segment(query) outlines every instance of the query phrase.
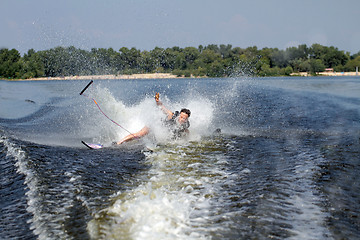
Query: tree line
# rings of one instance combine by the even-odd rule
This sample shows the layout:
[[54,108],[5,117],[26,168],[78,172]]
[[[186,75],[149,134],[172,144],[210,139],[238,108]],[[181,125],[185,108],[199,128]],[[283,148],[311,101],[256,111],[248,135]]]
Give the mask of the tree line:
[[212,44],[205,46],[179,48],[181,47],[163,48],[157,47],[149,51],[123,47],[116,51],[112,48],[94,48],[88,51],[72,47],[56,47],[48,50],[38,51],[31,49],[22,56],[17,50],[4,48],[0,49],[0,79],[23,79],[41,77],[55,77],[85,75],[95,75],[112,74],[116,75],[142,73],[172,73],[176,75],[188,77],[193,76],[222,77],[237,76],[241,74],[261,76],[285,76],[295,72],[308,72],[314,74],[322,72],[327,68],[333,68],[336,72],[355,71],[356,66],[360,66],[360,51],[352,55],[332,46],[323,46],[319,44],[314,44],[309,47],[305,44],[280,50],[276,48],[267,48],[259,49],[255,46],[246,48],[234,47],[230,45],[219,45]]

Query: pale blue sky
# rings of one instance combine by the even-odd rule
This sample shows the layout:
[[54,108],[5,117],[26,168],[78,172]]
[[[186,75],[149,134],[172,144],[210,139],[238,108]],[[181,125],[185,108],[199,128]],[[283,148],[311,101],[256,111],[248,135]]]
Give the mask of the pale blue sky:
[[265,47],[284,49],[290,46],[318,43],[328,46],[333,46],[353,54],[360,51],[360,0],[354,0],[224,0],[218,1],[212,0],[87,0],[0,0],[1,19],[0,24],[0,47],[15,48],[23,53],[32,48],[39,50],[49,49],[58,46],[74,46],[82,49],[101,48],[107,48],[112,47],[115,51],[122,47],[135,47],[142,50],[150,50],[157,46],[162,48],[177,46],[181,47],[214,44],[231,44],[235,46],[245,48],[250,46]]

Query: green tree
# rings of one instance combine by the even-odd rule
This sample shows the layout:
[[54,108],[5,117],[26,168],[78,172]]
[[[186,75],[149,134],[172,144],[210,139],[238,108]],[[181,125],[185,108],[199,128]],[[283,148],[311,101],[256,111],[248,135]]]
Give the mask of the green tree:
[[205,65],[210,64],[217,60],[218,61],[220,61],[221,57],[220,54],[208,48],[203,51],[202,52],[199,57],[201,60]]
[[221,44],[219,50],[220,51],[220,55],[221,55],[223,59],[230,58],[232,55],[232,45],[228,44],[228,45]]
[[350,57],[351,60],[357,58],[359,55],[360,57],[360,50],[358,53],[354,54]]
[[291,73],[293,73],[293,68],[291,66],[287,66],[284,70],[284,75],[289,76],[290,76]]
[[208,50],[218,54],[220,54],[220,50],[218,46],[219,45],[211,44],[207,46],[203,49],[206,50]]
[[311,48],[309,50],[310,54],[310,58],[315,59],[321,59],[326,68],[327,67],[335,67],[339,65],[345,65],[348,60],[349,60],[349,56],[342,51],[340,51],[336,48],[332,46],[330,47],[323,46],[319,44],[313,44]]
[[310,60],[306,60],[306,61],[301,62],[298,67],[299,67],[299,71],[302,72],[310,72],[311,70]]
[[41,57],[39,53],[36,53],[34,49],[30,49],[24,56],[21,60],[21,75],[20,77],[25,79],[30,78],[44,77],[44,65],[42,61]]
[[287,63],[286,60],[285,51],[275,48],[272,52],[270,56],[271,62],[271,67],[276,66],[282,68],[282,67],[286,67]]
[[165,57],[166,59],[165,51],[163,48],[155,47],[151,52],[150,50],[151,59],[148,60],[150,60],[152,64],[152,69],[154,70],[150,71],[150,72],[154,71],[156,69],[164,69],[165,63],[166,62]]
[[328,67],[334,67],[340,65],[345,65],[349,58],[344,52],[345,51],[340,51],[336,48],[332,46],[328,48],[327,49],[326,53],[322,56],[323,63]]
[[130,49],[126,48],[127,47],[123,47],[119,50],[120,52],[121,61],[123,62],[123,69],[127,70],[129,69],[133,70],[130,72],[135,73],[139,72],[139,67],[141,63],[141,52],[135,48],[134,47]]
[[285,57],[287,61],[296,60],[296,59],[307,60],[309,56],[309,50],[306,45],[307,44],[302,44],[304,45],[300,45],[297,47],[290,47],[285,50]]
[[21,66],[19,62],[20,58],[21,57],[19,52],[15,49],[7,50],[9,49],[4,48],[0,50],[0,76],[6,78],[18,78],[20,74]]
[[195,68],[194,63],[199,56],[199,52],[197,48],[191,47],[185,47],[183,51],[185,60],[186,62],[186,68],[189,69],[193,69]]
[[325,66],[322,61],[323,60],[317,59],[311,59],[309,60],[310,68],[310,72],[312,73],[323,72],[325,70]]
[[360,68],[360,55],[358,56],[354,59],[348,61],[344,67],[344,71],[347,71],[352,72],[356,71],[356,68],[357,66],[359,70]]
[[224,74],[224,68],[220,61],[217,60],[208,65],[207,72],[207,76],[212,77],[222,77]]
[[175,49],[169,48],[167,48],[164,53],[165,57],[164,58],[164,62],[163,60],[162,67],[163,67],[165,71],[172,71],[175,67],[177,52],[173,50]]

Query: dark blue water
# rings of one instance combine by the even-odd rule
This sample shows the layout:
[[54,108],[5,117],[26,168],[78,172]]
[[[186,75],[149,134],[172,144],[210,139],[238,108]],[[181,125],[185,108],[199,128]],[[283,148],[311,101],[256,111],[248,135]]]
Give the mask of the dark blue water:
[[[265,78],[138,80],[95,81],[85,93],[95,99],[103,111],[112,119],[132,133],[145,125],[151,127],[151,134],[143,139],[115,147],[110,142],[123,138],[127,132],[103,116],[92,100],[78,94],[89,81],[60,81],[0,82],[0,128],[1,198],[0,239],[270,239],[356,239],[360,234],[360,183],[358,178],[360,171],[360,77],[325,78]],[[173,111],[187,106],[192,111],[189,139],[172,140],[162,125],[163,115],[154,102],[152,95],[160,91],[162,102]],[[105,144],[105,148],[91,151],[81,144],[81,140]]]

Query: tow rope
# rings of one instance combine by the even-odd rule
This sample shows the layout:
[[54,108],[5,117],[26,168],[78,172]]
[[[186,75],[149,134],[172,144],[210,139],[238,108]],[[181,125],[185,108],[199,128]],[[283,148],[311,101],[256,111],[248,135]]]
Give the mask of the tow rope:
[[90,99],[95,103],[99,110],[105,117],[118,126],[130,134],[133,135],[133,133],[132,133],[128,130],[122,126],[118,123],[113,120],[109,117],[104,112],[99,105],[95,99],[83,93],[89,88],[89,87],[93,82],[93,80],[91,80],[90,83],[88,83],[86,87],[80,92],[80,95],[84,96]]

